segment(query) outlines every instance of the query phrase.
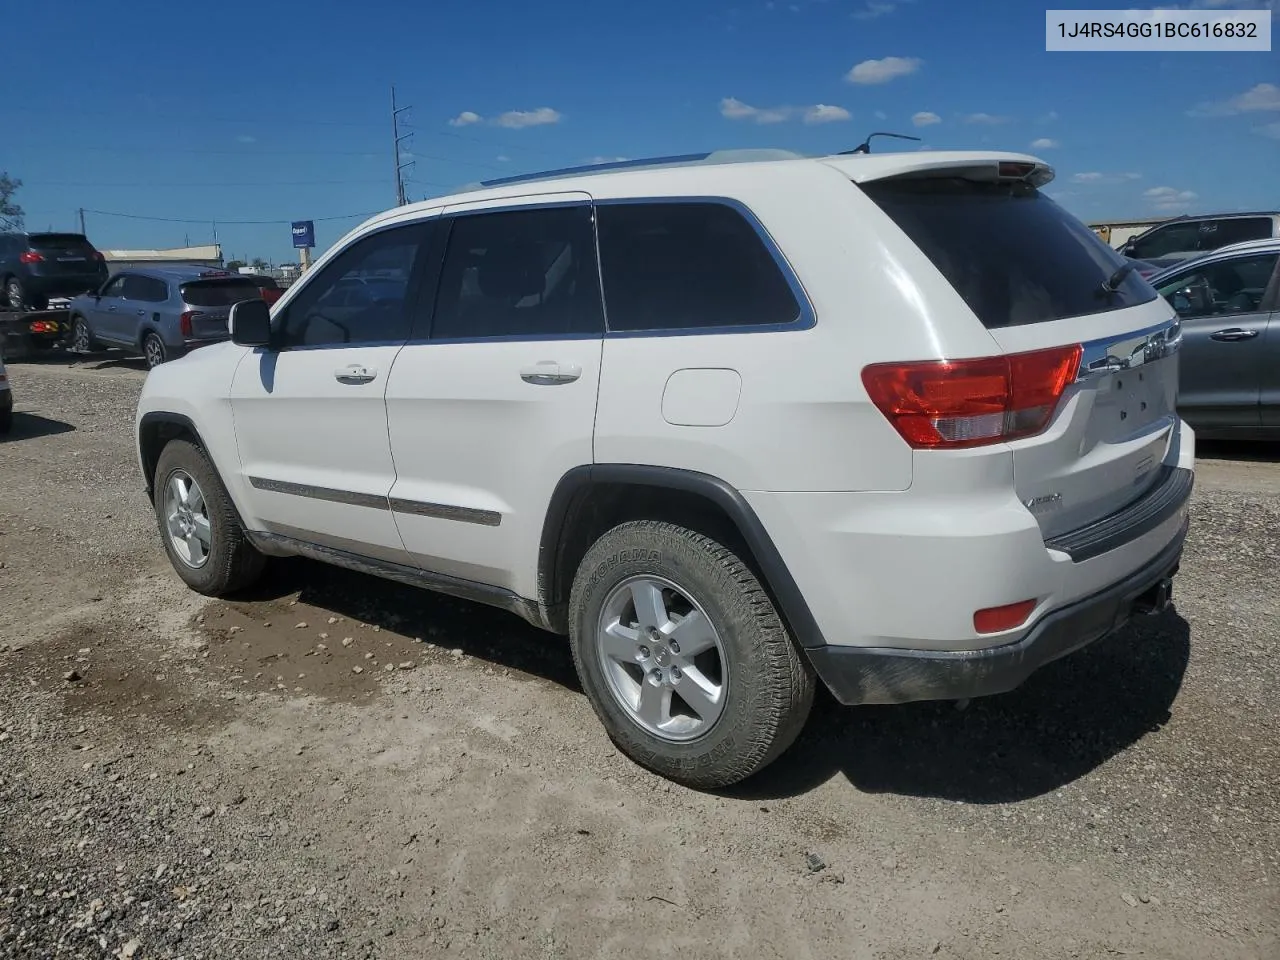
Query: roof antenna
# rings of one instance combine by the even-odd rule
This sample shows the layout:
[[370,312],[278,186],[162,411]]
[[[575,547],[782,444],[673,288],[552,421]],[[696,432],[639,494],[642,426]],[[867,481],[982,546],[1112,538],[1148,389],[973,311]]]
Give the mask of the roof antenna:
[[838,155],[863,154],[868,154],[871,152],[870,147],[870,142],[873,137],[881,136],[884,137],[892,137],[905,140],[920,141],[921,138],[913,136],[898,134],[890,132],[875,132],[870,134],[861,144],[852,150],[847,151],[843,151]]

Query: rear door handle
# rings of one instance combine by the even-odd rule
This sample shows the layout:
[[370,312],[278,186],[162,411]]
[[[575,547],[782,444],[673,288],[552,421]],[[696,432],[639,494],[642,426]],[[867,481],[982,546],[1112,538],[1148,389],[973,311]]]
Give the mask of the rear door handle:
[[533,365],[522,368],[520,372],[521,379],[528,383],[535,385],[556,385],[574,382],[580,378],[582,371],[580,366],[573,364],[564,364],[553,361],[541,361]]
[[135,312],[140,316],[142,316],[146,314],[146,310],[144,309],[139,309]]
[[377,376],[377,370],[358,364],[350,364],[350,365],[336,369],[333,376],[340,382],[350,384],[360,384],[372,382]]
[[1217,341],[1228,342],[1242,341],[1254,338],[1258,335],[1258,330],[1245,329],[1236,327],[1220,330],[1215,332],[1210,335],[1210,339]]
[[117,309],[115,305],[109,305],[107,308],[108,311],[114,311]]

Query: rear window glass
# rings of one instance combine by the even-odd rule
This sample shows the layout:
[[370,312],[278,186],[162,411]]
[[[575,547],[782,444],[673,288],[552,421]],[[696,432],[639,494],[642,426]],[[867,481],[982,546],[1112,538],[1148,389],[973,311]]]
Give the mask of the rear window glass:
[[238,302],[260,298],[261,294],[257,285],[247,280],[229,279],[227,280],[210,280],[186,282],[181,287],[181,295],[184,302],[195,307],[228,307]]
[[92,246],[84,235],[76,234],[44,233],[42,234],[30,234],[28,238],[31,247],[36,249],[45,248],[69,248],[92,249]]
[[860,187],[923,251],[987,328],[1015,326],[1115,310],[1153,300],[1158,294],[1134,271],[1109,295],[1102,286],[1126,261],[1084,225],[1028,183],[985,183],[956,178],[880,180]]

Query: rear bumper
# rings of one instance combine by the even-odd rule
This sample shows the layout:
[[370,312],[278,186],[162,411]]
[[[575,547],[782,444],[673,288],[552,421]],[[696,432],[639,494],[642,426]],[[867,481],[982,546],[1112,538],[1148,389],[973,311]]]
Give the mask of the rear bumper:
[[921,700],[960,699],[1004,693],[1018,687],[1034,670],[1086,646],[1116,630],[1136,612],[1155,613],[1167,606],[1172,596],[1172,578],[1178,568],[1187,529],[1185,520],[1174,539],[1153,560],[1117,583],[1086,598],[1046,614],[1026,636],[1014,642],[984,649],[946,651],[836,646],[828,645],[807,650],[812,664],[837,700],[844,705],[902,703]]

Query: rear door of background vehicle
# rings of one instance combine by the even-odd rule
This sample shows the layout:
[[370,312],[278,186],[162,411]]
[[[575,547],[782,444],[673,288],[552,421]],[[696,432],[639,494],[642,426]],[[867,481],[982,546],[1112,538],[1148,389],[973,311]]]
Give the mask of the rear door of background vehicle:
[[1207,430],[1252,429],[1260,426],[1260,395],[1264,375],[1263,360],[1269,316],[1268,297],[1280,254],[1274,252],[1229,256],[1189,268],[1161,283],[1158,291],[1171,303],[1183,322],[1183,343],[1178,406],[1189,423]]

